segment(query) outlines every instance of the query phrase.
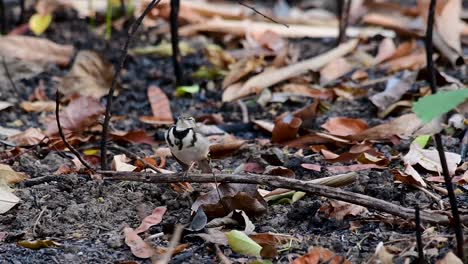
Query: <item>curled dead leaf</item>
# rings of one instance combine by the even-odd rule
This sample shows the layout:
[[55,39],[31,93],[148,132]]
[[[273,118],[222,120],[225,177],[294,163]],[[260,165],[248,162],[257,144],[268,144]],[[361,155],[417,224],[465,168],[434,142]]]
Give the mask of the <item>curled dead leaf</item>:
[[298,130],[302,123],[302,121],[300,118],[296,117],[289,113],[286,113],[276,119],[274,128],[272,132],[272,142],[276,142],[277,143],[287,141],[296,138]]
[[159,125],[168,124],[173,124],[174,122],[169,100],[167,96],[159,87],[155,86],[150,86],[147,91],[147,93],[150,103],[153,115],[154,116],[143,116],[138,119],[145,123],[155,124]]
[[365,130],[369,127],[366,122],[360,119],[356,119],[341,117],[334,117],[336,118],[331,118],[324,124],[321,127],[325,129],[330,133],[334,135],[340,136],[344,136],[355,135]]
[[357,205],[341,201],[333,200],[329,200],[329,201],[325,203],[320,207],[319,212],[324,213],[325,216],[329,218],[334,218],[341,221],[342,220],[347,216],[355,216],[360,215],[367,212],[367,208]]

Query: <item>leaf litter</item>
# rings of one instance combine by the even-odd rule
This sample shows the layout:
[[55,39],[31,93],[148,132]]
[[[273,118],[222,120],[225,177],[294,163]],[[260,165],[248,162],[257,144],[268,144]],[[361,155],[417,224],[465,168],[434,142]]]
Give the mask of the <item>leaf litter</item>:
[[[463,8],[460,1],[442,1],[437,5],[435,34],[437,82],[449,89],[458,89],[454,96],[429,97],[424,68],[426,64],[424,47],[418,38],[423,35],[428,1],[418,1],[416,6],[391,4],[387,2],[353,1],[348,40],[334,48],[328,38],[338,35],[336,16],[326,6],[279,2],[270,6],[255,2],[255,7],[267,14],[282,14],[276,18],[290,27],[266,21],[251,9],[237,3],[182,1],[179,15],[181,59],[186,79],[176,88],[172,70],[169,28],[170,2],[163,1],[145,19],[124,66],[113,105],[110,132],[112,143],[121,147],[110,150],[116,171],[150,171],[171,173],[181,170],[164,144],[164,131],[181,115],[195,116],[199,130],[210,138],[211,164],[215,173],[269,174],[307,181],[348,172],[357,174],[343,188],[409,207],[419,204],[425,211],[434,199],[441,205],[446,201],[438,156],[430,137],[442,130],[450,172],[461,189],[465,184],[460,143],[464,128],[464,88],[468,82],[457,65],[467,42],[460,18]],[[275,262],[312,263],[349,263],[342,255],[360,263],[377,258],[383,263],[411,261],[413,252],[405,253],[399,248],[409,248],[413,230],[410,221],[396,225],[388,215],[361,207],[292,190],[244,184],[220,183],[221,202],[213,184],[153,185],[127,182],[94,186],[97,175],[83,175],[75,156],[66,152],[58,134],[55,117],[47,114],[56,108],[51,99],[57,88],[66,96],[60,100],[62,125],[66,136],[88,162],[98,165],[101,121],[121,45],[120,37],[128,25],[114,23],[112,38],[108,43],[86,21],[95,19],[100,26],[106,6],[95,3],[96,17],[78,18],[89,13],[75,3],[46,12],[36,11],[42,16],[53,13],[52,22],[32,17],[30,29],[43,37],[30,37],[19,27],[0,39],[0,53],[6,65],[0,68],[1,102],[6,102],[1,119],[1,162],[14,169],[2,171],[2,176],[28,174],[31,178],[16,177],[9,185],[2,185],[2,221],[7,242],[0,246],[6,257],[23,258],[15,242],[31,241],[50,246],[41,237],[55,237],[66,246],[83,245],[82,236],[104,242],[79,248],[88,262],[91,257],[90,248],[109,259],[134,261],[138,258],[157,258],[174,249],[173,261],[205,263],[215,256],[202,248],[214,242],[226,260],[244,262],[249,255]],[[448,251],[452,239],[440,240],[437,245],[431,237],[423,237],[430,261],[455,261]],[[188,223],[179,246],[167,248],[174,226]],[[123,0],[138,15],[149,1],[132,4]],[[447,122],[444,115],[455,107],[460,117]],[[426,225],[445,237],[449,232],[446,227]],[[65,256],[61,245],[52,252],[61,259]],[[28,253],[28,259],[41,259],[41,253]],[[454,97],[450,106],[435,107]],[[377,244],[395,240],[395,246]],[[377,232],[369,239],[369,228]],[[81,15],[75,19],[74,7]],[[116,12],[121,3],[113,3]],[[367,25],[377,25],[384,28],[371,28]],[[34,226],[32,234],[26,227]],[[207,241],[194,240],[198,236]],[[464,200],[459,196],[462,209]]]

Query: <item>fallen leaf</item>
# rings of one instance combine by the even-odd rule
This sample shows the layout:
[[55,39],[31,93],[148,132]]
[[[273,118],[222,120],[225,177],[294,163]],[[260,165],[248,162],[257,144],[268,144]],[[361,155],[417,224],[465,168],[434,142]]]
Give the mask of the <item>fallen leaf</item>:
[[15,184],[19,183],[28,177],[26,174],[14,171],[9,165],[4,164],[0,164],[0,184]]
[[293,170],[287,168],[282,166],[270,166],[270,165],[266,167],[264,172],[263,173],[267,175],[280,176],[290,178],[295,178],[295,174]]
[[167,96],[159,87],[155,86],[150,86],[147,91],[153,115],[154,116],[142,116],[138,119],[145,123],[156,124],[158,125],[173,124],[174,122],[169,100]]
[[245,144],[245,141],[234,136],[227,134],[226,135],[222,135],[220,136],[216,135],[210,136],[208,138],[210,142],[211,143],[209,148],[210,150],[210,156],[213,158],[219,158],[224,157],[236,151],[242,146]]
[[418,172],[410,165],[406,165],[404,173],[401,172],[397,170],[391,170],[391,171],[394,176],[394,180],[408,185],[412,185],[424,187],[427,187],[427,185]]
[[11,189],[8,186],[4,185],[0,185],[0,214],[2,214],[8,211],[16,205],[20,200],[17,196],[13,194]]
[[252,120],[251,122],[258,126],[260,128],[271,133],[273,132],[275,124],[267,120]]
[[383,242],[379,242],[378,246],[377,244],[375,255],[377,255],[378,258],[382,264],[394,264],[393,259],[395,256],[389,252],[385,246],[384,246]]
[[118,142],[119,141],[127,142],[135,144],[142,144],[155,145],[156,143],[153,137],[149,136],[144,130],[134,130],[132,131],[127,131],[129,132],[121,131],[113,131],[109,133],[113,140]]
[[[417,144],[410,144],[410,149],[408,153],[403,157],[403,161],[407,164],[412,165],[418,164],[428,170],[440,173],[442,173],[442,168],[440,162],[438,151],[434,149],[423,149]],[[450,152],[445,152],[446,159],[448,168],[450,175],[454,175],[457,168],[461,160],[461,156],[458,154]]]
[[464,262],[459,258],[451,251],[449,251],[444,257],[436,262],[436,264],[461,264]]
[[62,80],[59,86],[59,89],[63,94],[70,95],[77,93],[83,96],[90,96],[98,99],[105,95],[107,95],[112,83],[114,72],[112,64],[109,62],[102,56],[96,52],[88,50],[83,50],[78,52],[72,67],[68,73]]
[[118,171],[134,171],[137,167],[132,165],[128,163],[129,161],[124,153],[120,155],[116,155],[113,157],[112,166],[113,170]]
[[30,146],[38,144],[42,141],[43,141],[46,136],[44,135],[40,129],[36,128],[28,128],[28,129],[22,132],[13,135],[8,137],[8,140],[15,143],[16,145],[21,146]]
[[205,212],[208,217],[221,217],[226,215],[230,212],[236,210],[241,210],[250,216],[256,216],[264,214],[267,208],[267,204],[263,197],[258,193],[257,186],[253,184],[234,184],[222,183],[218,185],[219,193],[223,201],[219,201],[218,192],[215,188],[208,193],[198,197],[196,201],[192,205],[192,211],[197,211],[198,207],[202,206]]
[[[130,54],[135,55],[156,55],[165,57],[169,57],[172,56],[172,44],[167,41],[163,41],[159,43],[160,44],[150,46],[138,47],[134,48],[129,51]],[[196,50],[191,47],[190,46],[187,42],[181,41],[179,43],[179,51],[181,56],[185,56],[194,53]]]
[[367,212],[367,208],[357,205],[341,201],[333,200],[327,200],[329,201],[325,203],[320,207],[319,212],[324,213],[325,216],[329,218],[334,218],[339,221],[343,220],[346,216],[355,216],[360,215]]
[[264,64],[264,57],[252,57],[250,58],[244,58],[233,64],[229,66],[229,71],[223,81],[222,85],[223,89],[227,88],[228,86],[237,82],[249,74],[253,72],[258,68]]
[[302,167],[308,170],[313,170],[319,172],[321,171],[321,166],[316,164],[304,163],[302,163],[301,166]]
[[[66,135],[72,132],[76,133],[96,123],[99,116],[104,113],[104,108],[96,98],[90,97],[79,97],[79,98],[72,100],[69,105],[60,111],[60,117],[61,125],[63,130]],[[58,134],[58,129],[55,118],[46,123],[46,136],[52,136]]]
[[37,250],[45,248],[56,247],[61,246],[61,244],[56,242],[52,240],[37,240],[33,241],[21,240],[23,241],[18,241],[16,244],[19,246],[30,249]]
[[259,257],[262,247],[255,242],[255,241],[250,238],[243,232],[237,230],[233,230],[224,234],[226,235],[228,241],[228,245],[230,246],[233,251],[239,254],[250,256],[255,256]]
[[247,42],[251,48],[257,48],[259,47],[268,49],[272,51],[278,52],[286,46],[287,42],[276,33],[270,30],[260,31],[256,31],[252,30],[247,32],[246,37],[245,37]]
[[356,119],[341,117],[329,118],[326,123],[320,126],[325,129],[330,133],[334,135],[341,136],[345,136],[354,135],[359,133],[367,129],[368,125],[364,121],[360,119]]
[[295,117],[291,114],[290,113],[286,113],[276,119],[274,128],[272,132],[272,142],[276,142],[277,143],[287,141],[296,138],[298,130],[302,123],[302,119]]
[[377,54],[375,59],[375,63],[379,63],[389,58],[395,53],[396,49],[396,47],[392,39],[390,38],[384,38],[379,45]]
[[354,68],[352,66],[345,58],[341,57],[334,60],[333,60],[323,67],[320,71],[320,85],[323,86],[335,80],[349,72]]
[[405,71],[401,77],[402,78],[396,77],[392,77],[388,80],[384,91],[374,95],[369,98],[375,106],[376,105],[382,112],[386,109],[392,104],[396,102],[408,91],[409,91],[416,80],[416,74],[408,71]]
[[140,258],[149,258],[155,254],[155,252],[153,248],[139,236],[138,235],[132,228],[126,227],[124,229],[125,242],[130,248],[133,255]]
[[328,99],[332,99],[336,96],[335,95],[333,91],[329,89],[319,89],[313,88],[308,85],[305,84],[287,83],[280,88],[283,92],[306,96],[307,97],[308,97],[327,100]]
[[133,231],[137,234],[147,231],[151,226],[159,224],[162,220],[162,218],[166,212],[167,208],[163,206],[154,209],[150,215],[144,218],[141,224]]
[[353,50],[359,42],[356,40],[351,40],[350,42],[344,43],[337,47],[327,52],[316,57],[293,64],[277,69],[266,71],[251,78],[239,88],[227,88],[223,95],[222,102],[230,102],[255,93],[259,94],[262,90],[280,82],[302,74],[310,70],[317,70],[321,68],[331,61],[332,61],[347,54]]
[[420,98],[417,102],[413,104],[413,110],[424,123],[429,122],[438,117],[450,111],[459,105],[461,105],[468,97],[468,89],[458,89],[460,90],[446,91],[442,91],[436,94],[427,96]]
[[410,70],[415,71],[420,69],[426,66],[426,60],[425,53],[420,47],[408,55],[402,56],[398,58],[394,59],[389,59],[380,66],[390,72],[395,72],[403,70]]
[[20,104],[20,107],[24,109],[25,111],[30,112],[54,112],[55,110],[56,105],[55,101],[49,101],[37,101],[33,102],[25,101]]
[[176,88],[176,96],[183,96],[189,94],[194,94],[199,92],[200,90],[200,88],[198,84],[194,84],[196,85],[186,86],[180,86]]
[[44,15],[39,14],[35,14],[30,17],[29,22],[29,27],[33,33],[37,36],[41,35],[49,26],[52,20],[52,15],[48,14]]
[[462,50],[461,43],[460,39],[463,28],[463,23],[460,17],[462,10],[462,1],[458,0],[452,0],[448,1],[439,2],[436,6],[435,22],[434,26],[438,33],[442,38],[446,44],[450,46],[450,48],[454,49],[458,54],[462,54]]
[[9,35],[0,37],[0,56],[7,57],[14,57],[21,60],[41,62],[44,63],[55,63],[62,66],[66,66],[69,64],[74,52],[73,46],[69,45],[61,45],[43,38],[24,36],[17,36]]
[[308,253],[302,256],[295,259],[292,263],[293,264],[319,264],[323,263],[334,264],[350,264],[352,263],[345,258],[346,257],[339,256],[335,253],[327,249],[320,247],[310,247]]
[[0,101],[0,111],[8,108],[14,106],[14,104],[9,102],[4,101]]

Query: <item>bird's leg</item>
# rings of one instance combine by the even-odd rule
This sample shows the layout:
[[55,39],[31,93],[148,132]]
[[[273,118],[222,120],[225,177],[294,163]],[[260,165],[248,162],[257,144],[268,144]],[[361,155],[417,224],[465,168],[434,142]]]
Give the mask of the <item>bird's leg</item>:
[[185,182],[187,178],[189,172],[193,167],[195,163],[193,161],[188,167],[184,168],[184,173],[183,171],[182,178],[184,182]]

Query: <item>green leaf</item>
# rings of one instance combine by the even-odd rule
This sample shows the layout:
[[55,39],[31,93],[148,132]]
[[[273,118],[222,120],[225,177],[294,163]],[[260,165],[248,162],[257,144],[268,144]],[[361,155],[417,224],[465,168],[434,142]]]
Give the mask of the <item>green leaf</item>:
[[205,66],[202,66],[196,71],[192,73],[192,77],[207,80],[213,80],[219,77],[226,75],[226,72],[220,69],[216,68],[209,68]]
[[29,20],[29,27],[32,32],[37,36],[41,35],[49,26],[52,20],[52,15],[48,14],[49,15],[33,14]]
[[429,141],[431,137],[430,135],[421,135],[417,137],[416,137],[413,142],[417,144],[422,148],[424,148],[427,144]]
[[461,90],[449,91],[443,91],[433,95],[426,96],[418,100],[413,106],[413,110],[420,119],[425,123],[427,123],[434,119],[451,110],[463,102],[468,98],[468,89],[459,89]]
[[233,230],[224,234],[226,235],[226,236],[228,240],[228,243],[232,250],[237,253],[250,256],[255,256],[259,258],[262,247],[249,237],[243,232],[237,230]]
[[186,94],[194,94],[198,92],[199,92],[200,88],[199,85],[193,85],[191,86],[180,86],[176,88],[176,96],[182,96]]
[[306,193],[304,192],[299,191],[295,192],[292,198],[292,203],[296,202],[297,201],[303,197],[304,197]]

